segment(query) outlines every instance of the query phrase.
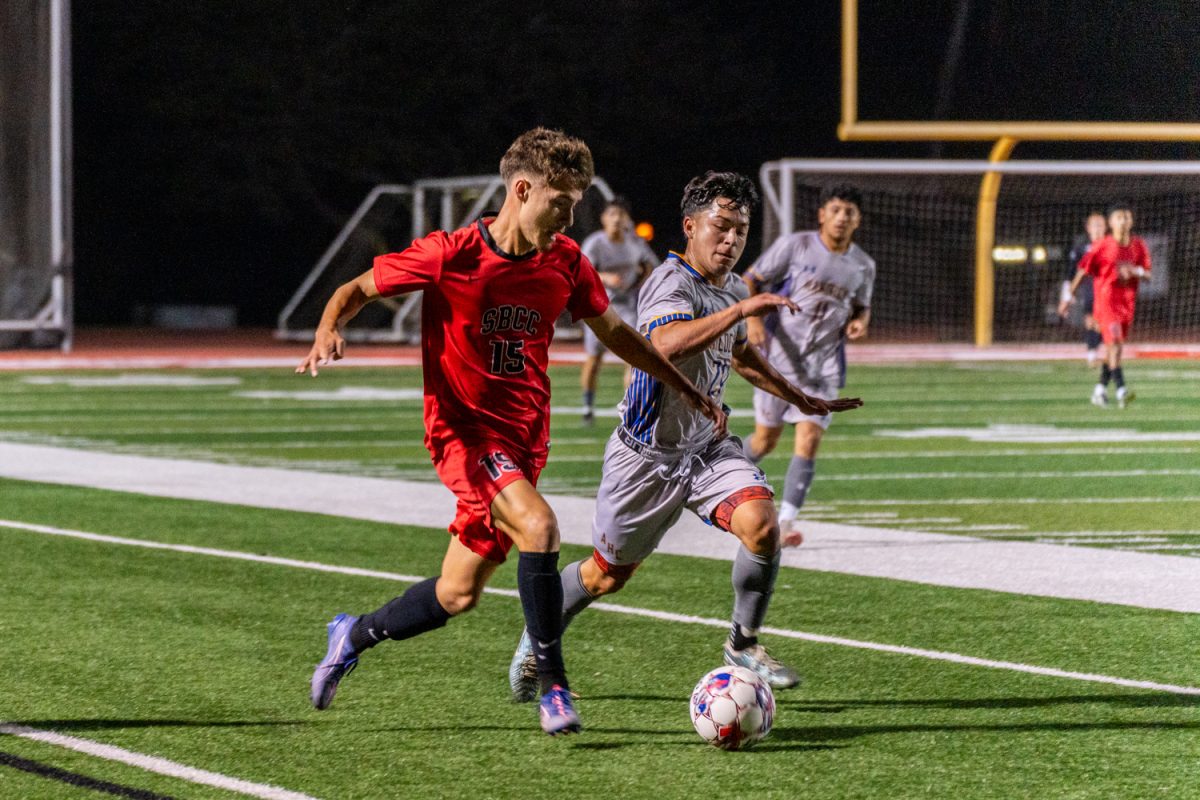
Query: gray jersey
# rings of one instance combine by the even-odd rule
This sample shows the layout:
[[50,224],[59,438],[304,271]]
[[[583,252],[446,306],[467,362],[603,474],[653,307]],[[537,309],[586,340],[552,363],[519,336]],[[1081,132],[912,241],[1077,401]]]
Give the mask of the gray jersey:
[[828,384],[839,380],[842,367],[840,352],[844,329],[855,308],[870,307],[876,270],[875,261],[853,242],[845,253],[834,253],[827,248],[815,230],[780,237],[751,268],[763,290],[780,294],[793,300],[801,310],[795,314],[783,311],[769,315],[764,321],[771,336],[767,356],[772,366],[793,382],[803,385]]
[[[749,296],[744,283],[736,275],[728,274],[722,287],[713,285],[673,252],[664,263],[653,271],[642,288],[638,306],[638,329],[648,337],[657,326],[672,322],[695,319],[718,312]],[[681,396],[644,372],[635,369],[621,408],[623,426],[638,441],[660,451],[691,450],[704,445],[714,437],[713,423],[686,403]],[[734,347],[746,340],[746,326],[743,320],[722,334],[705,349],[674,364],[699,389],[720,404],[730,372]]]
[[590,234],[581,245],[582,252],[600,273],[614,273],[621,278],[618,287],[606,287],[610,300],[615,303],[635,306],[637,297],[637,285],[641,272],[641,265],[647,263],[652,265],[658,262],[658,257],[652,252],[644,239],[632,232],[627,233],[622,241],[614,242],[601,230]]

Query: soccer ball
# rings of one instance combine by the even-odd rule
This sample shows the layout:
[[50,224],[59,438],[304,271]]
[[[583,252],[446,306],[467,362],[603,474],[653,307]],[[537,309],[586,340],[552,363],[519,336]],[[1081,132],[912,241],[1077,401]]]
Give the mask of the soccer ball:
[[693,727],[705,741],[718,748],[729,750],[745,749],[764,738],[772,727],[775,711],[775,702],[773,694],[768,684],[748,668],[736,666],[722,666],[708,672],[697,684],[691,696],[690,710]]

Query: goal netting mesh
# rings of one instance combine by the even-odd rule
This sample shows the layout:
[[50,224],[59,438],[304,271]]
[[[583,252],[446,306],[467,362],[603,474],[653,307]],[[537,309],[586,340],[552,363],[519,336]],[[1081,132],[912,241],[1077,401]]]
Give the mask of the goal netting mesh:
[[[1017,171],[1003,173],[996,207],[994,265],[994,340],[998,342],[1052,342],[1078,339],[1081,323],[1078,311],[1064,322],[1056,314],[1061,283],[1074,272],[1068,256],[1083,235],[1086,216],[1120,198],[1134,207],[1134,233],[1146,240],[1152,256],[1152,279],[1141,284],[1133,335],[1138,342],[1195,341],[1200,333],[1200,174],[1150,173],[1148,164],[1138,173],[1117,173],[1131,165],[1092,163],[1081,165],[1045,165],[1045,169],[1088,169],[1088,173],[1031,174]],[[872,341],[969,342],[974,340],[976,219],[983,167],[954,173],[897,171],[899,166],[855,164],[853,169],[813,169],[814,161],[765,164],[762,175],[766,190],[764,248],[782,233],[814,229],[821,190],[838,183],[851,183],[863,193],[863,222],[854,240],[878,262],[871,328]],[[1002,165],[1013,170],[1038,168],[1044,162]],[[1161,169],[1191,167],[1172,164]]]

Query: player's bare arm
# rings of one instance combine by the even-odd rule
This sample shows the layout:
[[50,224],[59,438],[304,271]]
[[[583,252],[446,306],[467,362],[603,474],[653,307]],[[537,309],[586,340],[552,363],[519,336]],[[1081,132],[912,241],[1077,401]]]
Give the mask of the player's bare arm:
[[1077,271],[1069,286],[1067,288],[1066,295],[1060,302],[1058,309],[1058,313],[1060,317],[1066,317],[1070,307],[1075,301],[1074,295],[1080,284],[1084,278],[1088,273],[1082,269]]
[[799,309],[792,300],[775,294],[758,294],[730,306],[715,314],[691,320],[681,320],[658,326],[651,333],[651,341],[664,355],[673,360],[685,358],[707,348],[731,327],[743,319],[750,320],[780,308],[788,308],[793,314]]
[[864,338],[867,333],[871,315],[869,307],[863,307],[855,305],[852,315],[847,324],[845,330],[847,338],[852,341]]
[[632,366],[654,377],[681,394],[687,402],[714,422],[719,436],[725,434],[727,426],[726,415],[719,405],[698,389],[648,340],[622,321],[616,311],[610,306],[602,315],[583,320],[600,340],[612,352]]
[[863,401],[859,398],[840,398],[832,400],[824,400],[807,394],[784,378],[762,355],[758,348],[745,343],[733,350],[733,368],[748,382],[794,405],[807,415],[822,415],[850,410],[863,406]]
[[374,280],[373,271],[368,270],[337,289],[328,302],[316,329],[313,346],[308,354],[295,370],[298,375],[308,372],[315,378],[318,374],[318,367],[340,359],[344,356],[345,341],[340,332],[340,328],[351,319],[367,304],[380,296]]

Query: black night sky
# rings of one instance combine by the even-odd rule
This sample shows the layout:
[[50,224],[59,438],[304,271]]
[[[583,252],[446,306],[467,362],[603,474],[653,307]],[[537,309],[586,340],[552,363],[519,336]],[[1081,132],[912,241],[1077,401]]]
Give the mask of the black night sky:
[[[236,305],[242,325],[268,325],[365,193],[376,183],[493,172],[512,137],[537,124],[561,128],[589,142],[600,174],[658,228],[657,250],[676,245],[678,193],[690,176],[713,167],[756,174],[762,162],[784,157],[984,157],[988,143],[951,145],[842,143],[838,141],[840,3],[621,2],[537,3],[464,0],[454,3],[281,0],[199,0],[128,2],[73,2],[76,314],[82,324],[131,323],[137,307],[164,303]],[[860,110],[861,119],[1056,119],[1197,120],[1200,116],[1200,6],[1191,0],[1139,4],[1074,0],[1045,3],[934,0],[918,4],[862,0]],[[1015,158],[1196,158],[1192,145],[1026,145],[1018,146]]]

